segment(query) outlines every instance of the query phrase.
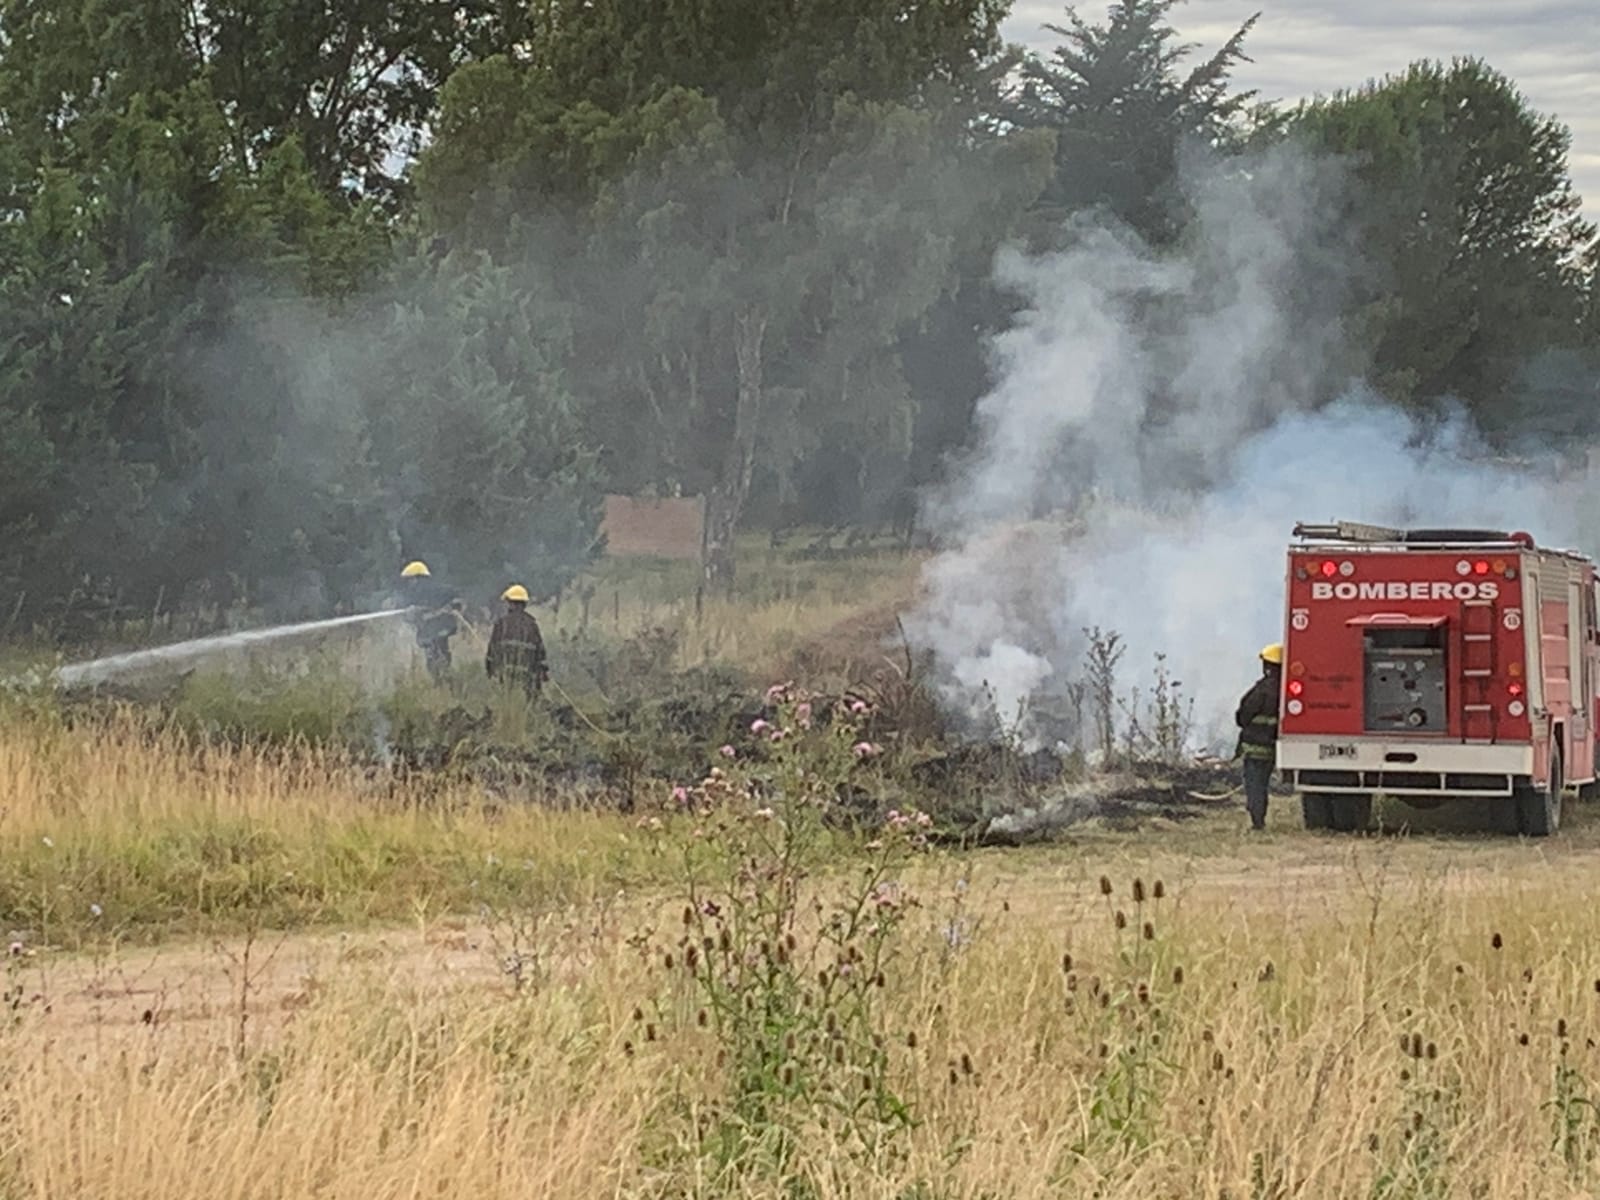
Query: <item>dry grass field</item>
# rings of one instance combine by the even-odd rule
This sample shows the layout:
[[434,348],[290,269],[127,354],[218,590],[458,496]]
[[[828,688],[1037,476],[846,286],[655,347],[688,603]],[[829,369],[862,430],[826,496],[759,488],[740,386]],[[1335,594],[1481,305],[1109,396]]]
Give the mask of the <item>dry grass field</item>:
[[[310,754],[178,750],[131,727],[84,729],[13,719],[0,732],[0,880],[9,912],[34,914],[10,939],[0,1080],[0,1197],[32,1198],[549,1197],[1556,1197],[1593,1195],[1600,1182],[1600,918],[1592,901],[1600,825],[1584,818],[1548,844],[1443,835],[1353,839],[1305,835],[1281,803],[1267,836],[1245,836],[1240,813],[1129,834],[1093,828],[1052,848],[963,854],[924,848],[889,861],[868,847],[825,846],[809,870],[769,878],[793,900],[716,915],[716,860],[688,852],[713,834],[692,814],[647,829],[637,818],[501,810],[447,790],[425,807],[385,798],[362,772]],[[682,970],[691,930],[734,929],[726,979]],[[827,932],[838,906],[892,911],[841,939]],[[775,912],[795,941],[774,967],[761,922]],[[846,988],[853,949],[871,943],[871,982]]]

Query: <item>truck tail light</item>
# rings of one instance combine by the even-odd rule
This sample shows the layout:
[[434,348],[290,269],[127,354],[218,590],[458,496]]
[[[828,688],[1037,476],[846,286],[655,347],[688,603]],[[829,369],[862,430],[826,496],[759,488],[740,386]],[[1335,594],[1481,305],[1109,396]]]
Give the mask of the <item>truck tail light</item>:
[[1513,681],[1508,686],[1507,690],[1509,695],[1514,698],[1520,698],[1524,693],[1524,685],[1518,681]]
[[1478,576],[1484,576],[1488,574],[1490,570],[1490,564],[1486,561],[1480,560],[1473,563],[1473,573]]
[[1326,578],[1332,578],[1338,574],[1338,565],[1333,561],[1330,560],[1322,562],[1320,570],[1322,575]]
[[1305,686],[1302,680],[1294,679],[1287,684],[1287,692],[1290,697],[1299,697],[1304,694]]

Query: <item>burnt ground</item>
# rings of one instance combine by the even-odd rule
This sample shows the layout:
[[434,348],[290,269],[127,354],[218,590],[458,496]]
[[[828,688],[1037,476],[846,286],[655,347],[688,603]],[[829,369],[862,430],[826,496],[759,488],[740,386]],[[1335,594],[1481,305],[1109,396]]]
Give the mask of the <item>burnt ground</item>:
[[[381,749],[364,737],[345,747],[359,759],[368,759],[374,782],[394,800],[423,805],[459,792],[461,782],[480,787],[494,803],[633,812],[660,804],[674,784],[697,782],[724,743],[739,743],[754,719],[774,716],[743,682],[721,672],[687,672],[670,687],[619,688],[609,703],[582,712],[557,695],[542,701],[545,716],[516,744],[497,739],[492,709],[460,705],[391,722]],[[1211,759],[1172,763],[1133,763],[1110,771],[1087,770],[1081,756],[1048,749],[1024,752],[1005,742],[955,741],[946,730],[930,729],[929,714],[881,680],[816,698],[817,719],[825,724],[836,706],[859,695],[872,701],[875,714],[865,735],[889,749],[872,788],[856,787],[841,796],[836,818],[841,825],[870,828],[892,807],[913,804],[936,818],[939,839],[959,844],[1016,845],[1040,841],[1084,825],[1122,831],[1187,822],[1211,813],[1242,808],[1236,763]],[[176,692],[105,688],[68,701],[69,718],[91,719],[108,705],[129,704],[160,710],[169,708]],[[243,728],[211,728],[195,733],[210,740],[254,741],[261,732]]]
[[[1139,762],[1108,771],[1087,771],[1051,749],[1022,753],[991,744],[968,744],[919,763],[911,771],[920,786],[943,797],[947,833],[985,845],[1016,845],[1045,840],[1066,829],[1092,823],[1104,828],[1130,832],[1156,823],[1176,824],[1242,806],[1237,764],[1206,757],[1179,763]],[[1290,795],[1288,789],[1274,787],[1275,795]]]

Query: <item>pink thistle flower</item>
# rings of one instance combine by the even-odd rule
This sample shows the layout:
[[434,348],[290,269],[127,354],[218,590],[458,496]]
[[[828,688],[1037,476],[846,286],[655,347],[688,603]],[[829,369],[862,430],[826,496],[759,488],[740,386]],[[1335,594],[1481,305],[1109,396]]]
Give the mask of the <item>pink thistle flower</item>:
[[723,745],[718,752],[725,758],[732,759],[736,757],[736,751],[732,745]]
[[856,698],[850,705],[850,712],[855,715],[864,715],[868,710],[868,706],[865,701]]
[[875,744],[863,741],[856,744],[851,750],[858,759],[866,759],[875,756],[881,752],[881,748]]
[[751,733],[759,735],[765,732],[771,728],[770,723],[764,719],[757,719],[752,724],[750,728]]
[[770,705],[777,704],[786,697],[790,684],[775,684],[768,688],[765,694],[766,703]]
[[671,794],[673,802],[680,806],[686,806],[689,801],[689,793],[687,788],[681,785],[673,787]]
[[809,729],[812,722],[812,706],[810,702],[804,702],[796,707],[796,718],[801,727]]

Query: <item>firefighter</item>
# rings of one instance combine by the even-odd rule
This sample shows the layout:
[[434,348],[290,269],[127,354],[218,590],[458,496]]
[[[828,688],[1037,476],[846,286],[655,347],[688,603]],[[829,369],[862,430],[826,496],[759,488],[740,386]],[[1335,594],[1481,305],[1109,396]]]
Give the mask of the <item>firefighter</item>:
[[452,664],[450,638],[459,632],[463,619],[461,613],[462,603],[445,585],[434,579],[425,562],[417,560],[407,563],[401,573],[401,602],[408,608],[417,643],[422,652],[430,676],[437,682],[443,682]]
[[1279,707],[1283,652],[1282,644],[1274,643],[1261,649],[1262,676],[1242,698],[1236,712],[1236,724],[1241,728],[1236,755],[1242,755],[1243,786],[1252,829],[1264,829],[1270,781],[1274,770],[1279,724]]
[[512,584],[500,597],[507,605],[506,611],[494,624],[486,652],[485,669],[490,679],[521,688],[529,700],[539,693],[548,676],[546,654],[538,622],[528,611],[529,593],[522,584]]

